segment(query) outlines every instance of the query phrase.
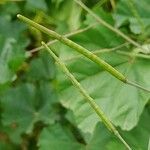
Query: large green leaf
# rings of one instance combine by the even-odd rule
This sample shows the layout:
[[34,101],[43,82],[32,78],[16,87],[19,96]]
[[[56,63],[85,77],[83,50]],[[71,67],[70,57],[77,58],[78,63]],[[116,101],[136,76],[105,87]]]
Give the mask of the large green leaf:
[[[98,67],[89,63],[86,68],[81,62],[82,61],[77,61],[77,62],[69,64],[71,66],[68,66],[73,74],[78,78],[83,86],[88,92],[102,108],[107,115],[112,121],[116,126],[120,126],[122,129],[129,130],[133,128],[137,123],[140,115],[145,105],[150,98],[149,94],[145,92],[130,86],[124,84],[117,80],[105,71],[98,71]],[[82,97],[73,86],[68,85],[68,81],[65,82],[64,79],[60,79],[63,81],[63,86],[65,89],[61,91],[60,99],[63,105],[69,109],[73,110],[78,126],[83,130],[87,132],[92,132],[95,126],[98,121],[98,117],[96,115]],[[137,82],[148,88],[150,84],[148,78],[149,80],[150,72],[148,72],[150,67],[148,61],[144,60],[138,60],[128,69],[127,69],[130,64],[130,59],[128,63],[122,63],[122,60],[118,63],[114,60],[113,66],[118,66],[115,68],[119,70],[125,74],[128,70],[128,78]],[[118,55],[113,56],[110,52],[106,57],[109,59],[111,55],[111,60],[114,56],[114,58],[119,57]],[[88,75],[85,69],[89,70]]]
[[130,23],[130,28],[133,33],[138,33],[138,34],[142,32],[144,27],[145,29],[149,27],[150,27],[150,21],[149,16],[150,12],[149,5],[149,0],[144,0],[139,2],[139,0],[131,0],[133,1],[127,0],[120,0],[117,5],[117,8],[114,15],[115,21],[116,19],[116,24],[118,27],[122,25],[125,21],[129,21]]
[[[120,126],[124,130],[131,130],[137,123],[145,105],[150,97],[149,93],[146,92],[122,83],[113,77],[107,72],[95,64],[81,56],[80,58],[76,59],[72,59],[73,55],[77,55],[77,53],[72,51],[71,49],[65,46],[60,45],[60,59],[64,60],[69,69],[87,91],[94,99],[98,105],[100,105],[103,110],[110,119],[116,126]],[[95,113],[85,101],[80,93],[72,85],[65,76],[65,75],[59,72],[58,77],[60,89],[60,100],[63,106],[73,111],[75,118],[76,124],[83,132],[88,133],[92,133],[95,127],[99,120]],[[126,75],[129,79],[138,83],[148,88],[150,87],[149,77],[150,73],[149,69],[150,69],[149,61],[142,59],[137,59],[133,60],[132,58],[124,57],[114,52],[109,53],[101,54],[99,56],[105,60],[121,72]],[[73,38],[73,40],[90,49],[96,49],[99,47],[101,48],[112,47],[118,44],[116,43],[121,43],[116,35],[108,30],[100,26],[87,32]]]
[[[49,147],[50,150],[52,149],[59,150],[74,150],[72,149],[81,150],[114,150],[118,149],[121,150],[125,150],[124,146],[116,137],[111,135],[109,131],[100,123],[98,123],[91,138],[84,144],[78,143],[72,136],[71,132],[70,132],[58,124],[53,125],[48,127],[44,129],[43,130],[39,138],[38,146],[40,147],[40,150],[45,150]],[[139,125],[129,132],[121,131],[122,135],[129,144],[133,150],[146,150],[147,148],[148,143],[149,139],[149,133],[150,127],[148,124],[147,120],[149,120],[149,114],[147,110],[142,114],[139,124],[137,124]]]

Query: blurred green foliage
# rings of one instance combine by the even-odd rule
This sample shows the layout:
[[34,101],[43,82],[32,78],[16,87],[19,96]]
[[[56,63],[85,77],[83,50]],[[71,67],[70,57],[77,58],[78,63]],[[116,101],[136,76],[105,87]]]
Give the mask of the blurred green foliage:
[[[32,49],[39,47],[42,40],[49,41],[49,37],[35,29],[24,24],[16,19],[16,14],[20,13],[45,26],[62,34],[69,33],[96,23],[94,19],[72,0],[26,0],[20,1],[2,0],[0,3],[0,150],[74,150],[117,150],[115,149],[124,150],[124,146],[113,136],[107,130],[98,120],[97,116],[88,105],[84,102],[83,98],[67,79],[62,72],[58,70],[50,56],[43,50],[31,54]],[[81,83],[88,92],[102,108],[107,115],[118,128],[125,139],[131,146],[135,150],[147,150],[150,136],[150,95],[144,92],[129,86],[125,86],[96,65],[61,43],[58,42],[52,45],[61,59],[65,62],[69,69]],[[98,50],[97,55],[101,57],[131,79],[148,88],[150,87],[150,68],[149,59],[137,58],[128,57],[114,51],[103,53],[99,53],[100,49],[109,50],[126,42],[116,34],[99,24],[97,24],[86,31],[71,37],[72,40],[94,52]],[[149,4],[148,0],[139,1],[137,0],[95,0],[91,1],[85,0],[85,4],[108,23],[116,27],[142,45],[149,44],[150,27],[150,23],[149,19],[150,15]],[[135,48],[128,44],[128,46],[121,47],[116,50],[128,52],[134,52]],[[138,51],[142,54],[142,49]]]

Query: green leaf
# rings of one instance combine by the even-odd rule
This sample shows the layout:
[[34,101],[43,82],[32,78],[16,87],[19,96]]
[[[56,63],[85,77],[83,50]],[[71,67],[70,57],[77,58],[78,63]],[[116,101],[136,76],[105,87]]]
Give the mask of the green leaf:
[[[56,97],[54,92],[49,84],[50,83],[41,82],[37,82],[37,86],[27,83],[29,84],[20,84],[18,87],[14,88],[8,90],[1,99],[1,102],[4,110],[2,114],[2,122],[4,126],[8,128],[7,131],[8,135],[9,134],[13,141],[18,142],[20,137],[21,132],[22,133],[31,133],[32,130],[35,122],[41,121],[46,124],[48,124],[52,123],[55,117],[53,113],[53,104],[56,100]],[[16,137],[14,139],[13,135],[14,136]]]
[[66,0],[57,8],[56,8],[53,6],[50,7],[50,11],[52,16],[55,20],[54,21],[56,22],[54,22],[57,26],[56,31],[60,33],[64,33],[63,34],[67,32],[73,31],[77,29],[81,26],[81,14],[82,10],[80,6],[79,6],[72,0]]
[[48,127],[44,129],[43,130],[39,138],[39,140],[38,145],[40,150],[47,150],[48,147],[49,149],[50,150],[61,150],[59,149],[64,150],[81,150],[83,149],[83,145],[77,142],[74,138],[71,133],[64,128],[59,125],[60,124],[55,124],[55,125]]
[[0,84],[3,84],[10,81],[11,82],[15,80],[16,78],[15,72],[17,71],[24,61],[25,59],[25,52],[23,50],[27,43],[23,43],[26,41],[22,41],[18,42],[13,38],[5,38],[4,36],[0,36],[0,70],[2,71],[0,75]]
[[[117,5],[117,6],[116,10],[114,14],[114,19],[115,17],[117,27],[120,27],[125,21],[129,21],[130,23],[130,28],[133,33],[138,34],[143,32],[143,28],[147,28],[150,27],[150,22],[149,18],[150,10],[148,6],[149,6],[149,0],[144,0],[139,3],[139,0],[131,0],[133,1],[127,0],[120,0]],[[132,6],[133,4],[133,8]]]
[[[90,95],[90,96],[94,98],[96,102],[103,110],[110,119],[115,125],[120,127],[124,130],[130,130],[137,125],[140,116],[146,103],[147,103],[150,97],[148,93],[135,88],[124,84],[117,80],[100,67],[81,56],[75,59],[72,57],[77,54],[67,47],[60,44],[60,59],[64,60],[69,69],[75,76],[80,82]],[[79,92],[77,91],[63,74],[59,72],[58,74],[58,78],[60,89],[60,100],[63,106],[73,111],[73,112],[77,126],[85,133],[92,134],[97,123],[98,123],[99,119],[90,107],[85,101]],[[150,74],[150,71],[148,71],[150,68],[148,60],[136,59],[132,62],[132,58],[124,57],[114,52],[109,52],[111,53],[99,54],[100,57],[113,66],[128,77],[129,79],[138,83],[145,87],[149,88],[150,86],[149,78]],[[89,49],[96,49],[101,48],[112,47],[120,42],[117,36],[113,33],[102,27],[98,27],[98,28],[88,31],[73,38],[77,42]]]
[[30,81],[32,80],[36,81],[34,80],[49,80],[54,79],[55,73],[54,63],[52,59],[50,59],[50,58],[46,51],[44,52],[42,52],[40,53],[38,58],[33,59],[30,63],[29,68],[26,74],[26,76]]
[[4,16],[0,16],[0,34],[5,37],[8,38],[14,38],[16,40],[24,39],[25,37],[22,33],[26,30],[26,26],[18,21],[11,21],[12,17],[11,19],[11,16],[5,15]]
[[[145,105],[148,101],[150,97],[148,93],[142,91],[130,86],[122,84],[105,71],[100,69],[94,64],[90,63],[86,60],[82,59],[78,60],[67,62],[67,64],[72,73],[76,76],[83,86],[88,92],[102,108],[106,114],[112,121],[115,125],[120,127],[125,130],[129,130],[133,128],[137,124],[139,117],[142,112]],[[62,86],[63,90],[61,92],[60,98],[61,102],[66,108],[71,109],[74,113],[79,128],[86,132],[92,132],[95,126],[99,120],[98,118],[89,106],[84,100],[83,98],[72,85],[68,84],[68,80],[61,78],[58,82],[62,82]],[[148,88],[150,84],[149,80],[150,72],[148,72],[149,68],[149,62],[145,60],[137,60],[132,66],[130,63],[130,59],[123,63],[123,58],[118,55],[113,54],[112,52],[107,55],[100,56],[107,59],[105,60],[110,63],[123,73],[125,74],[127,73],[128,78],[133,80]],[[120,62],[115,59],[120,57]],[[60,78],[64,75],[59,75]],[[89,126],[86,125],[89,124]]]
[[0,149],[3,150],[12,150],[12,145],[8,145],[10,144],[4,142],[0,142]]
[[0,84],[3,84],[9,81],[13,81],[16,77],[15,76],[5,63],[5,61],[1,60],[0,61],[0,68],[1,72],[0,77]]
[[[38,145],[40,148],[40,150],[46,150],[48,146],[50,150],[51,149],[59,150],[61,146],[61,150],[68,150],[72,149],[81,150],[113,150],[117,149],[121,150],[125,150],[125,148],[123,144],[105,128],[105,126],[100,123],[98,123],[91,138],[87,140],[85,145],[81,144],[76,141],[75,140],[70,132],[63,127],[58,124],[52,125],[44,129],[43,130],[39,138]],[[149,138],[149,133],[150,127],[148,124],[147,120],[149,120],[149,114],[147,110],[145,110],[140,119],[138,126],[131,130],[130,132],[120,131],[121,133],[128,142],[132,148],[134,150],[143,150],[147,149],[148,142]],[[87,137],[87,135],[84,136]]]
[[0,17],[0,68],[2,72],[0,75],[0,84],[3,84],[10,81],[11,82],[15,80],[17,78],[16,73],[17,72],[24,61],[26,56],[25,57],[25,52],[24,50],[27,45],[28,45],[29,41],[22,34],[22,33],[25,29],[24,25],[21,24],[15,21],[13,22],[11,22],[10,18],[5,16],[6,17]]

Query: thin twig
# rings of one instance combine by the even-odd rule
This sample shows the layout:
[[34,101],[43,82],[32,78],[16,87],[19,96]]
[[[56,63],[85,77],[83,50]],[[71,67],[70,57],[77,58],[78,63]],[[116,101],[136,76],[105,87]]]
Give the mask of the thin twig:
[[131,53],[122,51],[117,50],[116,53],[123,55],[130,56],[131,57],[135,57],[147,59],[150,59],[150,55],[142,54],[130,52]]

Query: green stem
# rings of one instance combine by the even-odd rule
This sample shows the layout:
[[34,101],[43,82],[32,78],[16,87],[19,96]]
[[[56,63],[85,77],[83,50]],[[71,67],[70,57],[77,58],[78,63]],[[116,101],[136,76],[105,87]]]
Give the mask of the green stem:
[[119,35],[124,39],[135,46],[139,48],[143,49],[140,44],[136,42],[122,32],[116,28],[115,28],[106,22],[101,18],[98,16],[93,12],[85,5],[79,0],[73,0],[78,4],[92,16],[94,17],[97,22],[98,22],[112,31]]
[[69,71],[65,65],[54,53],[43,41],[42,44],[54,59],[65,74],[72,83],[79,91],[83,96],[85,99],[90,105],[97,114],[101,120],[109,130],[115,134],[123,143],[129,150],[131,150],[130,146],[129,146],[121,136],[115,127],[111,122],[105,115],[104,113],[101,109],[95,102],[93,98],[89,96],[89,95],[86,91],[76,79]]
[[147,89],[131,81],[127,80],[127,83],[132,86],[139,88],[145,91],[150,92],[150,90]]
[[[89,51],[85,48],[81,46],[67,38],[51,30],[50,30],[43,26],[23,16],[19,14],[16,16],[21,20],[32,26],[45,33],[49,35],[49,36],[58,40],[66,45],[67,45],[80,53],[103,68],[105,70],[115,77],[121,81],[130,85],[132,85],[127,82],[128,81],[124,75],[110,65],[106,62],[91,52]],[[142,86],[135,86],[143,90],[144,90],[144,88],[140,88]],[[150,91],[150,90],[146,90],[146,91]]]

